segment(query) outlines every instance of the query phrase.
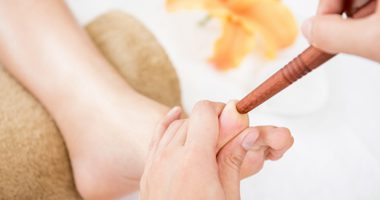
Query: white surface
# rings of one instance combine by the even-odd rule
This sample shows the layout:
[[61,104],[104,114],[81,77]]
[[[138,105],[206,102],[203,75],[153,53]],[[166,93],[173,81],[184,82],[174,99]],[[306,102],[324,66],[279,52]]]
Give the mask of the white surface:
[[[340,55],[320,69],[282,94],[251,114],[251,124],[256,125],[272,124],[289,127],[292,131],[295,138],[295,145],[281,161],[266,164],[261,173],[242,182],[242,199],[276,200],[302,200],[306,199],[331,200],[339,199],[352,200],[375,200],[380,199],[380,123],[380,65],[357,57]],[[128,11],[146,24],[165,47],[178,71],[181,80],[185,107],[189,110],[195,102],[202,99],[224,101],[240,98],[273,70],[272,66],[280,66],[288,61],[308,44],[301,37],[295,46],[282,53],[277,61],[266,62],[254,56],[249,57],[239,69],[224,73],[217,72],[205,62],[212,49],[212,45],[218,35],[218,24],[214,22],[202,28],[197,27],[197,22],[205,15],[201,12],[181,12],[169,14],[165,12],[163,0],[104,0],[69,0],[68,2],[81,23],[86,23],[94,17],[110,9],[116,9]],[[287,1],[286,2],[292,9],[300,22],[313,14],[317,4],[317,0],[303,1]],[[258,75],[257,66],[264,72]]]

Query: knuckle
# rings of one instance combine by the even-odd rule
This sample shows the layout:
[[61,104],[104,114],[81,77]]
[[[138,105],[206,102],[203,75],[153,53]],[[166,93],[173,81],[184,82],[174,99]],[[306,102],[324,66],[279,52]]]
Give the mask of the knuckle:
[[243,156],[235,154],[227,154],[229,155],[221,156],[220,160],[222,164],[231,168],[235,169],[239,169],[243,162],[244,158]]

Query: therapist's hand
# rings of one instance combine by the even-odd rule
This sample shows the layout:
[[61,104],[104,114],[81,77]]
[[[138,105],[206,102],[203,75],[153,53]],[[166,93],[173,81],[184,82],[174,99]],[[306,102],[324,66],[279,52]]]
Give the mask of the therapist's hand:
[[[283,155],[292,145],[294,140],[287,128],[280,128],[272,126],[249,127],[249,119],[247,114],[240,114],[236,108],[236,101],[230,101],[224,108],[219,117],[219,122],[220,130],[217,148],[219,152],[219,156],[223,156],[224,158],[229,157],[224,155],[232,154],[232,151],[241,143],[231,142],[231,140],[237,137],[244,137],[243,133],[248,131],[251,132],[250,137],[257,137],[252,146],[244,158],[241,168],[240,175],[241,178],[245,178],[253,175],[260,171],[263,165],[265,160],[279,160]],[[228,158],[222,161],[228,162]],[[226,146],[227,142],[230,144]]]
[[[364,18],[356,19],[344,19],[340,14],[344,9],[343,5],[346,0],[320,0],[318,12],[316,16],[304,22],[302,29],[303,33],[310,43],[316,47],[327,52],[334,53],[347,53],[361,56],[380,62],[380,0],[373,4],[373,10],[375,10],[374,14]],[[355,0],[359,2],[363,0]]]
[[[256,159],[248,159],[262,164],[267,155],[272,148],[285,150],[290,147],[293,141],[287,129],[278,129],[274,127],[248,128],[244,130],[236,137],[231,140],[218,152],[218,141],[220,134],[220,125],[219,118],[225,104],[212,103],[204,101],[199,103],[195,106],[189,119],[182,120],[180,119],[181,112],[180,108],[175,108],[170,112],[167,115],[158,126],[157,130],[152,142],[144,173],[141,181],[140,190],[140,196],[142,200],[146,200],[197,199],[240,199],[240,191],[241,168],[248,151],[257,152]],[[279,147],[280,143],[285,146]],[[277,156],[281,157],[280,152]],[[285,139],[287,142],[281,141]]]

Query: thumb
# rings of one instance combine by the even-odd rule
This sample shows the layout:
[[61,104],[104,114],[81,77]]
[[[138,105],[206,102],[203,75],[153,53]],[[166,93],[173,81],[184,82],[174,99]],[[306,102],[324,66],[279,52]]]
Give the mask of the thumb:
[[345,19],[338,15],[319,15],[311,18],[305,21],[302,26],[302,31],[305,36],[308,40],[310,44],[324,51],[335,54],[340,52],[345,53],[354,54],[366,57],[369,57],[368,53],[370,53],[368,47],[373,46],[368,42],[373,38],[372,36],[374,31],[371,30],[373,26],[370,22],[371,18],[359,19]]
[[240,181],[241,179],[240,174],[242,164],[247,154],[248,150],[252,148],[256,141],[259,137],[259,133],[253,129],[248,128],[239,135],[229,142],[222,148],[217,157],[219,170],[219,175],[227,200],[236,199],[240,199]]

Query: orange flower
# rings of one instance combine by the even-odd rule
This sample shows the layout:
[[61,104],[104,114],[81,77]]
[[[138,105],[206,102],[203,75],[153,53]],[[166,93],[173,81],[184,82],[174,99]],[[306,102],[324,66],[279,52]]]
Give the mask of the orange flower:
[[209,60],[220,69],[229,69],[238,66],[246,55],[256,47],[259,47],[267,58],[274,59],[279,49],[287,47],[293,43],[297,34],[297,28],[295,20],[289,9],[279,0],[167,0],[167,6],[169,10],[186,9],[203,9],[207,10],[210,16],[220,19],[224,27],[222,35],[217,41],[214,48],[214,54]]

